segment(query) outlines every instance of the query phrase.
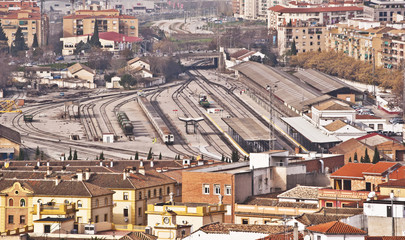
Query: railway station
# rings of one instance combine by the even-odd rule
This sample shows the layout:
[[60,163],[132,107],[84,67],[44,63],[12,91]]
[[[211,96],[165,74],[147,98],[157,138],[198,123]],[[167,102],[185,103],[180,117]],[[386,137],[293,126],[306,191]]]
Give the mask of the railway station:
[[269,131],[261,126],[257,123],[251,118],[223,118],[223,120],[228,126],[228,133],[246,152],[251,153],[255,153],[264,152],[269,150],[269,135],[270,135]]

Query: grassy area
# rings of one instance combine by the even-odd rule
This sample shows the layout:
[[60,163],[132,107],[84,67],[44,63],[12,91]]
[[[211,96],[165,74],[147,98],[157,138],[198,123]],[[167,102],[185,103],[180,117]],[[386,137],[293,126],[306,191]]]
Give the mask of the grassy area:
[[56,63],[52,64],[42,65],[40,66],[47,67],[51,67],[53,69],[64,69],[75,64],[75,62],[71,62],[73,63]]
[[181,44],[190,43],[208,43],[212,41],[212,38],[205,38],[197,39],[183,40],[173,39],[172,37],[171,41],[174,42]]

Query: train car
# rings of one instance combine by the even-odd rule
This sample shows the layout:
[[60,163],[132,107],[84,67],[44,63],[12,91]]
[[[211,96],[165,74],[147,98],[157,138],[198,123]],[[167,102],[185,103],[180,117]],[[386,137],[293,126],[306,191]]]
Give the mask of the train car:
[[210,106],[210,102],[208,100],[206,95],[202,93],[199,96],[199,103],[202,107],[207,108]]
[[121,128],[125,134],[126,136],[131,135],[133,135],[133,128],[134,128],[131,122],[126,114],[127,113],[122,112],[118,112],[117,114],[117,118]]
[[24,115],[24,121],[27,122],[32,122],[33,120],[33,115]]
[[174,142],[174,136],[169,129],[165,123],[161,118],[152,105],[145,97],[138,97],[138,102],[144,112],[158,133],[160,137],[165,144],[173,144]]

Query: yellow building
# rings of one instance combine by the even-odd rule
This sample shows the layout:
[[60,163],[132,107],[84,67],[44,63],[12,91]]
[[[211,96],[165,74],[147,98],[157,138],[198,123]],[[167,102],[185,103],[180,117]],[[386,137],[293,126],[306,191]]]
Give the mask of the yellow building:
[[48,37],[48,30],[49,28],[48,23],[48,19],[46,15],[43,16],[44,22],[41,26],[41,18],[40,13],[35,10],[35,8],[28,8],[28,9],[12,11],[3,12],[0,15],[0,22],[3,29],[8,39],[8,44],[10,47],[14,40],[14,36],[19,26],[20,27],[24,36],[27,46],[31,48],[34,38],[35,33],[37,36],[39,46],[45,45]]
[[19,155],[20,150],[21,140],[20,133],[10,128],[3,126],[5,125],[0,125],[0,160],[9,159],[13,159]]
[[119,10],[113,9],[108,10],[77,10],[74,14],[63,17],[63,38],[69,37],[93,34],[95,22],[97,21],[98,28],[99,32],[114,32],[123,34],[130,37],[138,37],[138,19],[132,16],[126,15],[121,15]]

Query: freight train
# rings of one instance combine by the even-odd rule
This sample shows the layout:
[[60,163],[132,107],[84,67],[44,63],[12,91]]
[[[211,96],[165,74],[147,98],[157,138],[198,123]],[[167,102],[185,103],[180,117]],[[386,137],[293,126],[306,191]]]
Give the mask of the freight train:
[[126,136],[131,135],[133,135],[133,128],[134,128],[127,115],[125,112],[118,112],[117,114],[117,118],[122,130],[123,130]]

